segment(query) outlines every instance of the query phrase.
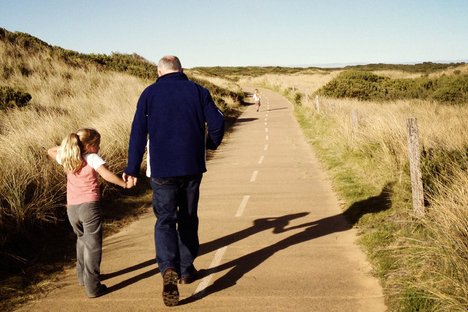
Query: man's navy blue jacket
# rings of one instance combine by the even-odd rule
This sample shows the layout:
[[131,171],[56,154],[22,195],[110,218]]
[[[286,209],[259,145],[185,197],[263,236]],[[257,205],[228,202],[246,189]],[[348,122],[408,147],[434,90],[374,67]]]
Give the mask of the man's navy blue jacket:
[[143,156],[149,137],[149,149],[151,173],[151,177],[173,177],[200,174],[206,171],[205,158],[206,149],[216,149],[221,142],[224,134],[224,117],[214,103],[208,90],[189,80],[185,74],[178,72],[164,75],[160,77],[143,91],[138,102],[131,130],[128,155],[128,165],[125,173],[131,176],[138,177]]

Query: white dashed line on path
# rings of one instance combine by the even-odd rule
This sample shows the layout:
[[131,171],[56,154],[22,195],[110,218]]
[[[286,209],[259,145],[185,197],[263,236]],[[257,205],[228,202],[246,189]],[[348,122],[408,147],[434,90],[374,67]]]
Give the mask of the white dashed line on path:
[[239,217],[243,215],[245,209],[250,198],[250,195],[244,195],[244,196],[241,202],[235,215],[235,217]]
[[255,170],[252,174],[251,179],[250,177],[250,182],[255,182],[256,179],[258,174],[258,170]]
[[265,157],[265,156],[262,155],[259,160],[258,163],[258,164],[262,164]]
[[[217,250],[211,263],[209,269],[215,268],[220,264],[225,253],[228,247],[229,246],[225,246]],[[210,274],[202,279],[195,291],[193,295],[199,295],[204,292],[206,288],[210,285],[213,275],[214,274]],[[246,209],[248,202],[250,198],[250,195],[244,195],[239,206],[235,215],[235,217],[241,217]],[[251,175],[250,182],[255,182],[259,171],[255,170]],[[264,120],[265,128],[265,132],[268,133],[267,123],[268,117],[268,110]],[[258,159],[258,164],[262,164],[264,160],[265,156],[263,155]],[[269,148],[268,144],[264,144],[264,149],[265,151]],[[269,136],[266,134],[266,140],[269,140]],[[268,107],[269,110],[269,104]]]
[[[209,269],[211,269],[217,266],[221,263],[222,258],[227,249],[227,245],[217,250],[211,263],[209,267]],[[200,283],[196,289],[194,294],[198,294],[204,291],[209,284],[210,284],[213,274],[210,274],[202,279]]]

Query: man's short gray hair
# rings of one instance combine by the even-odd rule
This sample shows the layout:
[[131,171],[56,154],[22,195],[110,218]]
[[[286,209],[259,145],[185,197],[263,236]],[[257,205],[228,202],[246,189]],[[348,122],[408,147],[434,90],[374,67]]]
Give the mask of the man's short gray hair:
[[158,64],[158,70],[164,73],[171,72],[178,72],[182,70],[182,66],[180,60],[175,56],[163,56],[165,57],[161,58]]

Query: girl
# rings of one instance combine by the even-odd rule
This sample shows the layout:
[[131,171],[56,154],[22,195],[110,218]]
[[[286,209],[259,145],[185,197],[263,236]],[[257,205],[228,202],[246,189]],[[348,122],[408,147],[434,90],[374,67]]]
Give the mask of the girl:
[[51,147],[48,151],[48,155],[64,167],[67,177],[67,214],[72,227],[77,236],[76,250],[77,254],[77,274],[79,284],[85,286],[88,297],[93,298],[103,295],[107,291],[107,287],[99,282],[100,266],[102,251],[102,216],[100,204],[100,194],[98,174],[107,181],[125,188],[127,183],[106,168],[104,160],[97,154],[100,147],[100,135],[95,129],[83,128],[65,137],[60,146]]
[[253,95],[253,98],[254,102],[257,107],[256,111],[258,112],[261,105],[260,99],[261,99],[259,92],[258,88],[257,90],[256,88]]

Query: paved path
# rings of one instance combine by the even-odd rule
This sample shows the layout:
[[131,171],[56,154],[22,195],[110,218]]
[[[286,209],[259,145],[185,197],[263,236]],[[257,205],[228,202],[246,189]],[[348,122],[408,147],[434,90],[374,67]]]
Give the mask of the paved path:
[[330,183],[307,144],[294,118],[291,104],[278,94],[263,89],[263,104],[259,113],[253,106],[249,107],[239,119],[232,132],[208,164],[208,172],[204,175],[200,204],[200,226],[201,254],[195,264],[204,277],[190,285],[180,285],[181,301],[178,307],[166,308],[161,300],[162,282],[154,257],[153,229],[155,218],[150,212],[117,234],[105,239],[102,267],[104,283],[110,287],[111,293],[99,298],[87,300],[83,288],[77,285],[74,270],[67,271],[60,280],[59,287],[40,300],[29,303],[21,311],[157,311],[162,309],[210,311],[386,311],[382,290],[377,280],[370,275],[370,267],[364,254],[354,242],[356,233],[343,219],[336,196],[331,189]]

